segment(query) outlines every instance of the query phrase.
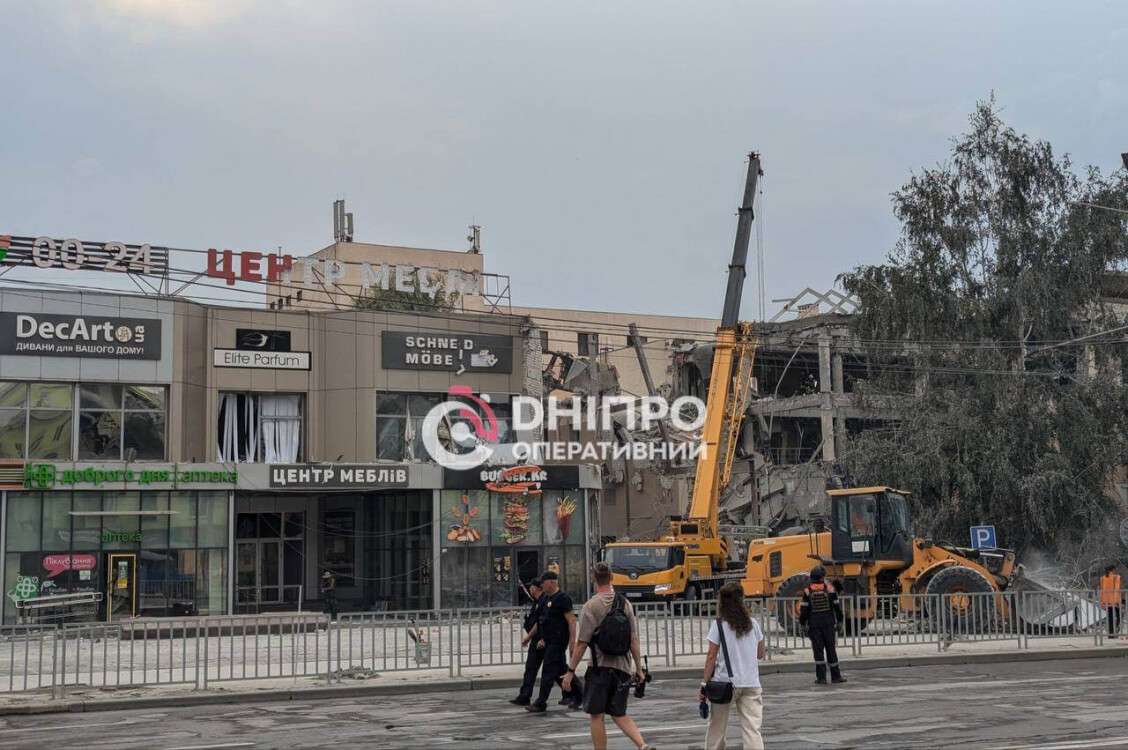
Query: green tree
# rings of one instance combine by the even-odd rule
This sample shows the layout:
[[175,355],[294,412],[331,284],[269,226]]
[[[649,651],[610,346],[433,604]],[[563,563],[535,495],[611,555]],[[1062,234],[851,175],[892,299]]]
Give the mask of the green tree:
[[948,161],[914,175],[893,196],[894,213],[901,223],[901,236],[884,264],[860,266],[839,279],[862,304],[852,329],[868,356],[871,376],[857,387],[861,405],[887,417],[883,427],[859,433],[848,442],[842,460],[857,481],[896,485],[913,492],[919,532],[956,540],[966,540],[968,525],[995,522],[1005,545],[1048,549],[1077,539],[1114,513],[1109,481],[1128,455],[1128,388],[1120,386],[1121,359],[1126,353],[1123,319],[1101,296],[1112,271],[1128,260],[1127,216],[1093,206],[1128,207],[1128,177],[1121,171],[1106,177],[1093,167],[1076,175],[1068,157],[1056,157],[1049,143],[1026,137],[1005,124],[993,99],[978,104],[966,133],[956,138]]
[[411,291],[401,291],[394,288],[386,289],[374,286],[364,295],[356,298],[354,306],[358,309],[396,311],[409,311],[428,312],[453,310],[458,304],[461,297],[458,292],[447,292],[444,278],[438,273],[434,279],[429,279],[434,289],[433,295],[423,291],[422,286],[417,274]]

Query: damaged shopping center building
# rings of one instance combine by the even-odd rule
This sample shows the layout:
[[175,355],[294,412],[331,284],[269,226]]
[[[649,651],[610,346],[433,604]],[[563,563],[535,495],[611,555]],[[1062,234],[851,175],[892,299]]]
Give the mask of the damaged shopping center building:
[[[836,292],[819,293],[809,289],[788,300],[772,319],[760,325],[747,409],[734,464],[732,480],[721,497],[721,523],[763,527],[765,532],[776,532],[827,515],[824,489],[849,435],[880,424],[884,415],[866,412],[854,397],[855,382],[866,377],[866,359],[849,334],[849,319],[856,306],[853,300]],[[682,500],[690,495],[694,464],[638,463],[627,459],[611,461],[606,467],[602,533],[609,537],[643,538],[661,531],[668,516],[683,513]],[[687,395],[706,397],[714,347],[707,342],[673,340],[667,369],[657,390],[672,398]]]

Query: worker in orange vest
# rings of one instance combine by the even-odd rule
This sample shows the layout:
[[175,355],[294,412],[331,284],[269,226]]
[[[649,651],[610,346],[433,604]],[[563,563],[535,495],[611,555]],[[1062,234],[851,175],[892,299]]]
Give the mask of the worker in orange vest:
[[1100,580],[1099,587],[1100,604],[1107,611],[1108,633],[1110,638],[1119,638],[1122,600],[1121,577],[1116,571],[1116,565],[1109,565]]

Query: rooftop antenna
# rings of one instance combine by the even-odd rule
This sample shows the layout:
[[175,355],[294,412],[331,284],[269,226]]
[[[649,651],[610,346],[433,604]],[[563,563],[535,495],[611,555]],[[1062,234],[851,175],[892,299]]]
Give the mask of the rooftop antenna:
[[353,221],[353,213],[345,211],[345,203],[344,199],[339,199],[334,201],[333,207],[334,237],[334,242],[352,242],[354,234]]
[[470,233],[466,239],[472,244],[468,252],[472,254],[481,254],[481,248],[480,241],[481,225],[474,224],[469,225]]

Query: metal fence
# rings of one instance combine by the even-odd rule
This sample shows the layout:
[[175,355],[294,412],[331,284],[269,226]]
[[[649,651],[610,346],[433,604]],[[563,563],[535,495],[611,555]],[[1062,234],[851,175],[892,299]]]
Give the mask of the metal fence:
[[[111,689],[183,683],[201,690],[216,682],[313,677],[336,683],[382,673],[433,670],[457,677],[466,669],[524,664],[527,651],[522,628],[525,610],[517,608],[484,608],[431,611],[348,613],[333,621],[320,613],[176,618],[107,624],[19,625],[0,627],[0,692],[40,691],[59,698],[78,688]],[[878,647],[927,645],[943,651],[958,643],[1011,642],[1023,649],[1034,639],[1086,636],[1099,645],[1107,635],[1107,615],[1094,591],[1010,591],[935,595],[842,596],[845,619],[839,639],[840,648],[856,655]],[[708,633],[718,614],[713,601],[634,604],[641,650],[654,666],[675,666],[706,654]],[[768,660],[804,652],[808,646],[798,620],[798,598],[749,599],[749,610],[764,632]]]

